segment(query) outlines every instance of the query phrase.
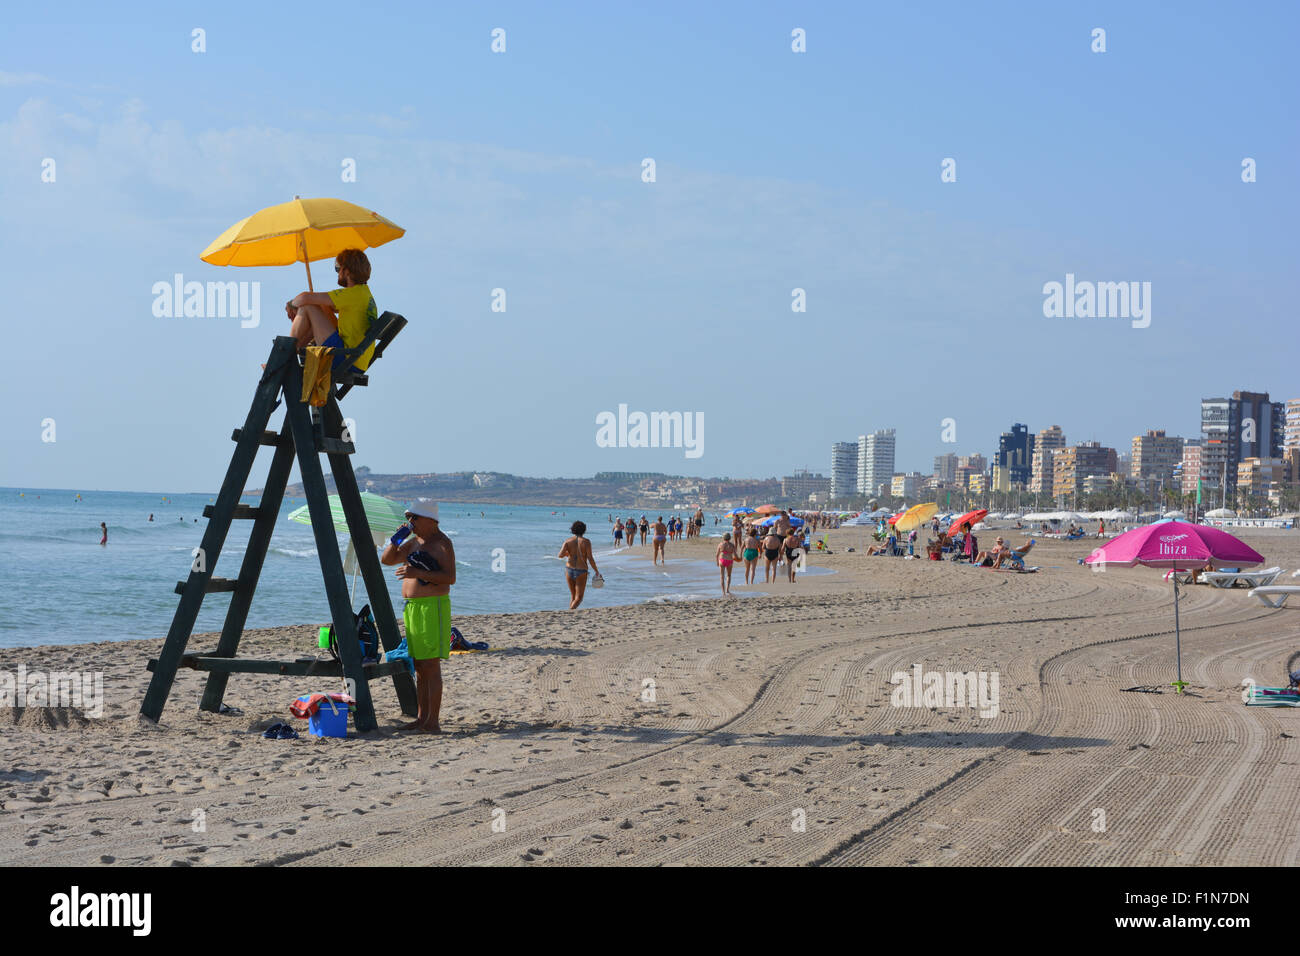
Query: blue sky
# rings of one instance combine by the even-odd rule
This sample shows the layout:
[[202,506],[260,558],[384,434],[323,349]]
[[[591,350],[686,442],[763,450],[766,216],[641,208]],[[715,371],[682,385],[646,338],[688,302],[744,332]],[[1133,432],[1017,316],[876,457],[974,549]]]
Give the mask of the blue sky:
[[[945,4],[664,4],[390,5],[380,11],[344,4],[20,8],[10,12],[0,47],[0,251],[16,355],[2,380],[0,485],[206,491],[218,485],[272,338],[288,327],[278,303],[305,288],[304,267],[220,270],[197,254],[233,221],[294,196],[336,195],[377,210],[408,229],[406,237],[371,252],[375,299],[412,323],[345,409],[357,421],[358,463],[380,471],[497,470],[558,477],[621,469],[771,477],[805,465],[828,472],[830,444],[885,426],[898,429],[898,468],[927,471],[937,453],[990,453],[1013,420],[1120,447],[1149,427],[1196,435],[1200,398],[1244,388],[1300,397],[1294,276],[1298,249],[1296,7],[1292,4]],[[260,281],[262,324],[244,329],[236,318],[155,318],[151,286],[179,272],[188,280]],[[1151,282],[1152,321],[1044,318],[1042,286],[1069,273],[1082,280]],[[597,447],[595,417],[619,407],[704,413],[705,451]],[[956,419],[958,444],[941,443],[941,420]],[[1242,158],[1257,160],[1258,182],[1241,182]],[[791,313],[792,288],[806,289],[807,313]],[[939,181],[944,158],[957,160],[957,182]],[[806,30],[807,53],[790,51],[793,28]],[[506,289],[507,312],[491,312],[492,289]],[[642,158],[655,158],[656,183],[641,182]],[[1091,52],[1093,28],[1106,29],[1106,53]],[[193,28],[206,30],[206,53],[191,52]],[[343,159],[356,159],[357,182],[341,181]],[[489,49],[495,27],[506,30],[506,52]],[[44,159],[55,160],[55,182],[41,182]],[[44,419],[55,420],[56,441],[42,441]]]

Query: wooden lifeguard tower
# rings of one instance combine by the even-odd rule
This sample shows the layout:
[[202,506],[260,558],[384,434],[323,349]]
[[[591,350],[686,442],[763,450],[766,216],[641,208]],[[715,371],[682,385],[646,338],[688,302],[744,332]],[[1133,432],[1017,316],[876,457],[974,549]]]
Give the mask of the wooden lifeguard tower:
[[[236,446],[215,505],[205,507],[204,516],[210,519],[188,579],[175,585],[180,599],[160,656],[147,664],[153,675],[141,708],[142,716],[159,721],[179,666],[209,672],[200,704],[202,711],[219,712],[231,672],[347,678],[356,700],[355,726],[359,733],[377,728],[369,681],[391,675],[403,714],[416,716],[415,685],[403,662],[364,663],[319,456],[327,455],[384,651],[395,650],[400,643],[395,617],[349,457],[356,451],[345,429],[339,402],[352,388],[368,385],[368,376],[352,371],[352,364],[373,343],[375,361],[406,324],[404,317],[386,311],[372,325],[368,334],[331,375],[331,388],[325,405],[316,410],[302,400],[303,368],[295,338],[276,337],[244,425],[231,434]],[[299,466],[341,660],[306,658],[269,661],[235,657],[295,458]],[[216,648],[205,652],[185,653],[204,596],[229,591],[232,596]],[[233,519],[254,521],[237,579],[212,576]],[[260,446],[275,448],[260,505],[250,506],[239,502]],[[279,432],[266,430],[272,415],[282,402],[287,409]]]

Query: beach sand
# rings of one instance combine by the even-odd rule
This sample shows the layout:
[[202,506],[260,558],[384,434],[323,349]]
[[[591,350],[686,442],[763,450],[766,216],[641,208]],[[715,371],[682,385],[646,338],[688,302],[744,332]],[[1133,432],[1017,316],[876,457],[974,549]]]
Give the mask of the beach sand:
[[[402,719],[390,681],[373,684],[381,730],[343,740],[313,738],[286,711],[295,695],[327,688],[321,680],[233,675],[226,698],[242,716],[216,716],[196,710],[204,674],[181,670],[160,726],[136,718],[161,639],[0,650],[0,670],[102,670],[106,709],[99,720],[56,709],[0,710],[0,862],[7,864],[565,864],[1295,865],[1300,855],[1300,710],[1243,707],[1241,679],[1277,686],[1300,645],[1300,604],[1272,611],[1242,592],[1190,586],[1181,608],[1184,696],[1175,696],[1172,590],[1157,570],[1078,567],[1097,542],[1041,542],[1030,556],[1038,574],[1013,574],[922,560],[865,557],[866,528],[830,532],[833,555],[808,559],[838,573],[757,587],[765,596],[457,619],[466,636],[495,648],[446,663],[442,737],[394,733]],[[995,718],[966,707],[893,707],[891,674],[924,671],[997,672],[1000,694]],[[247,632],[240,656],[287,659],[315,653],[315,624]],[[1300,534],[1246,529],[1240,535],[1275,565],[1300,567]],[[716,538],[669,545],[669,558],[711,558]],[[280,720],[300,728],[298,741],[264,740],[259,731]],[[210,650],[215,635],[196,635],[188,650]],[[1124,691],[1145,684],[1161,693]]]

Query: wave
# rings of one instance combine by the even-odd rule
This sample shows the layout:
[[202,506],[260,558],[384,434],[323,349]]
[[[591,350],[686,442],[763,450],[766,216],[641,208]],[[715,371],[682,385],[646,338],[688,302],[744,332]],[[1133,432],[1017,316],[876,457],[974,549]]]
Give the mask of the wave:
[[316,548],[300,549],[302,550],[278,547],[270,547],[269,551],[286,557],[303,558],[311,558],[318,557],[319,553]]
[[663,604],[690,601],[708,600],[721,596],[717,594],[692,593],[679,592],[667,594],[656,595],[640,602],[646,604]]

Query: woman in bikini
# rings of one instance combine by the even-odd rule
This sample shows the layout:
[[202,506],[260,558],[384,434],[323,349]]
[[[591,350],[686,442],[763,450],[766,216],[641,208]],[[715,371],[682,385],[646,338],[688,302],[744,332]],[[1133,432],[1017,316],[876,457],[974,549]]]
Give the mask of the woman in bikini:
[[658,516],[653,528],[653,543],[652,564],[657,563],[662,559],[666,564],[666,557],[664,553],[665,543],[667,539],[668,529],[663,520],[662,516]]
[[636,545],[636,538],[637,524],[634,518],[630,516],[625,525],[627,542],[629,546]]
[[585,522],[575,521],[571,527],[572,537],[566,540],[557,556],[566,560],[566,577],[571,595],[570,609],[577,609],[583,600],[588,576],[588,565],[599,576],[590,541],[584,537],[586,530]]
[[723,596],[730,596],[730,586],[734,563],[736,556],[736,549],[730,532],[724,534],[724,538],[718,545],[715,552],[715,559],[720,569],[720,581]]
[[759,542],[751,526],[744,540],[742,556],[744,560],[745,570],[745,585],[754,585],[756,578],[757,561],[760,551]]

